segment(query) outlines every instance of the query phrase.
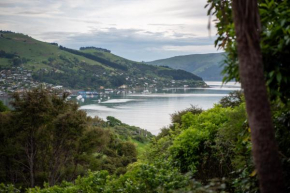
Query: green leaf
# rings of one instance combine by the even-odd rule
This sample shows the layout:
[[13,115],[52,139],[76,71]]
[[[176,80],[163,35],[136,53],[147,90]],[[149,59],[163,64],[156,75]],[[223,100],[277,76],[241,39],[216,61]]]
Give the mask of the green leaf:
[[279,84],[281,82],[282,78],[282,76],[280,72],[276,75],[276,78]]
[[274,77],[273,76],[275,72],[276,71],[272,71],[269,73],[270,77]]
[[286,19],[283,19],[281,22],[281,26],[284,26],[285,22],[286,24]]

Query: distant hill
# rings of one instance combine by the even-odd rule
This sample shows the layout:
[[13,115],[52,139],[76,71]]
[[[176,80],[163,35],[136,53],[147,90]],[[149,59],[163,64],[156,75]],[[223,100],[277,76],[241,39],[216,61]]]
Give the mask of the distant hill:
[[116,88],[122,85],[126,85],[130,88],[149,86],[154,87],[171,87],[173,83],[177,86],[185,84],[191,86],[199,86],[204,84],[201,78],[191,73],[181,70],[177,70],[166,67],[160,67],[133,61],[114,55],[111,51],[106,49],[93,47],[83,47],[79,50],[70,49],[60,46],[56,43],[47,43],[36,40],[26,35],[4,31],[0,31],[0,71],[20,67],[33,72],[33,79],[40,82],[50,83],[56,85],[62,85],[68,88],[77,89],[96,89],[102,86],[106,88]]
[[221,73],[222,69],[221,64],[224,58],[223,53],[212,53],[210,54],[196,54],[180,56],[164,59],[148,62],[146,63],[161,66],[167,66],[176,69],[181,69],[190,72],[199,76],[203,78],[203,80],[216,80],[214,81],[222,80],[222,76]]

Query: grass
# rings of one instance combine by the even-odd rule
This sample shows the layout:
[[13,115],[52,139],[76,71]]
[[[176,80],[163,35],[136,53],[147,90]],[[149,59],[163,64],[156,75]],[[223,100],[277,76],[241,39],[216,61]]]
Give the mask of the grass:
[[[25,65],[33,70],[37,70],[41,68],[45,68],[50,69],[50,66],[41,62],[48,61],[48,58],[55,58],[56,63],[63,61],[58,57],[63,56],[69,59],[67,60],[72,60],[76,59],[91,65],[97,65],[102,67],[108,70],[114,70],[107,66],[92,60],[86,58],[81,56],[75,55],[65,51],[59,49],[58,46],[36,40],[26,35],[20,34],[8,33],[3,34],[4,38],[0,38],[0,50],[3,50],[8,53],[15,53],[23,58],[30,59],[30,61]],[[9,65],[8,60],[0,60],[0,66],[5,66]],[[32,65],[36,67],[35,69],[32,69]]]
[[8,68],[12,67],[12,65],[10,61],[8,60],[10,59],[4,58],[0,58],[0,66],[4,68]]
[[148,146],[150,142],[144,143],[142,143],[136,140],[131,139],[130,141],[136,145],[136,147],[138,154],[138,158],[141,154],[142,156],[142,154],[145,150],[147,146]]

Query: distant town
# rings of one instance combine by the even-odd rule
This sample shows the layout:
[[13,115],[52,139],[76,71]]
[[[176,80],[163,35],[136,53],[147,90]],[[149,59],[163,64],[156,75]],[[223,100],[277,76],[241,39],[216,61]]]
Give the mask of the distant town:
[[33,80],[32,76],[32,72],[33,71],[24,69],[21,67],[12,67],[11,70],[2,70],[0,73],[0,96],[4,96],[8,94],[8,93],[17,92],[22,92],[25,90],[42,86],[43,86],[51,88],[54,86],[52,84],[42,83]]
[[[10,93],[16,92],[21,93],[27,90],[40,87],[43,88],[48,89],[52,91],[67,92],[74,95],[78,95],[79,94],[87,96],[99,94],[110,94],[114,93],[118,94],[127,93],[133,93],[136,91],[142,93],[156,92],[157,90],[156,86],[158,85],[157,80],[149,80],[146,82],[147,77],[142,77],[136,82],[129,77],[125,78],[129,85],[124,84],[115,89],[111,88],[106,88],[102,86],[97,90],[101,92],[99,93],[95,91],[87,91],[87,92],[79,90],[70,90],[65,88],[61,85],[55,85],[47,83],[34,80],[32,76],[33,71],[25,69],[22,67],[13,67],[8,70],[0,70],[0,96],[6,96]],[[186,80],[172,80],[170,83],[163,86],[170,87],[175,87],[177,86],[187,88]],[[138,84],[142,80],[142,85]]]

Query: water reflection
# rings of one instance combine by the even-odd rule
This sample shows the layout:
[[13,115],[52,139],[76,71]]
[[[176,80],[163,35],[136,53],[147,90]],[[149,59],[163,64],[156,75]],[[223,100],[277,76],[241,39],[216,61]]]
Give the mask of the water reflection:
[[227,95],[231,91],[240,89],[240,85],[236,85],[232,84],[221,87],[221,82],[209,82],[208,84],[213,86],[210,88],[203,88],[169,89],[161,91],[163,93],[143,94],[132,94],[111,96],[104,99],[101,95],[96,98],[86,98],[84,102],[80,102],[80,109],[85,110],[89,116],[98,116],[104,119],[108,116],[113,116],[125,123],[146,129],[154,134],[157,134],[161,128],[170,124],[170,114],[187,108],[191,105],[197,106],[203,109],[207,109],[212,107],[214,103],[217,103],[222,97]]

